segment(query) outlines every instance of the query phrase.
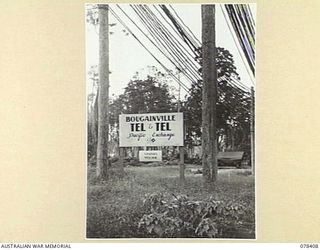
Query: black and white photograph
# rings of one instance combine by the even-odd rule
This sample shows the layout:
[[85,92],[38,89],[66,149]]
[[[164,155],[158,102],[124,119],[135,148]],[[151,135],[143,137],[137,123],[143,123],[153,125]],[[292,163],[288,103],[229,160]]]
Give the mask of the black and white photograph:
[[152,239],[159,238],[188,239],[256,239],[256,217],[259,212],[256,208],[256,193],[255,128],[255,109],[256,83],[255,78],[256,4],[179,4],[175,3],[159,4],[92,4],[85,4],[86,59],[87,139],[86,225],[85,239]]

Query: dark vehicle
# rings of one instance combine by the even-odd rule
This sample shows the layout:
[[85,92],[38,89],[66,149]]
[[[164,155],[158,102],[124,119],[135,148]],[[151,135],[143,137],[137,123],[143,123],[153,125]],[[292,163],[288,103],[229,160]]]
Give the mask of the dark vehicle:
[[244,154],[244,152],[242,151],[234,151],[232,152],[218,152],[217,158],[218,162],[218,166],[234,166],[240,169]]

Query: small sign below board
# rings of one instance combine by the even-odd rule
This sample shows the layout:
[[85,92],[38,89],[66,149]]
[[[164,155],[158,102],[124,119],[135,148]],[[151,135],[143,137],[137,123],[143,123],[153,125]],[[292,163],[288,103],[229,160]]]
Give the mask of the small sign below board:
[[139,161],[144,162],[151,162],[162,161],[162,151],[157,151],[151,150],[153,151],[139,151]]

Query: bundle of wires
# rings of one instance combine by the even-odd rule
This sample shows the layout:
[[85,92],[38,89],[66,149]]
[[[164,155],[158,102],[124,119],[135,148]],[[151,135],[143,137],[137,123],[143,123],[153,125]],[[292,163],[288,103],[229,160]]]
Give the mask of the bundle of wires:
[[[192,85],[202,80],[202,76],[200,71],[201,65],[201,43],[179,16],[171,5],[145,5],[139,4],[137,5],[129,5],[140,21],[142,25],[142,27],[135,21],[131,17],[120,5],[116,5],[122,16],[129,20],[142,34],[146,38],[151,42],[153,46],[173,64],[185,77]],[[178,78],[155,56],[129,27],[114,8],[110,8],[111,13],[125,28],[148,52],[187,93],[189,93],[188,87]],[[251,23],[250,29],[239,27],[239,32],[246,29],[247,33],[239,34],[243,39],[244,48],[247,48],[247,54],[254,67],[254,25]],[[236,92],[240,91],[249,96],[250,92],[249,88],[239,81],[237,77],[228,78],[222,77],[218,80],[226,80],[233,88],[232,92]],[[247,7],[237,7],[231,6],[237,10],[245,10]],[[248,33],[251,38],[243,38]],[[247,20],[251,20],[249,17]]]

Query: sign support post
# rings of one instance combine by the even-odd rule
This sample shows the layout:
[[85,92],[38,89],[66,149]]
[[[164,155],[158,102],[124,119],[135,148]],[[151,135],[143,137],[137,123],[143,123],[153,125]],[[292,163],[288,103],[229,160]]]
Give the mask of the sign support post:
[[119,170],[121,174],[124,173],[124,149],[123,147],[119,147]]
[[185,147],[181,146],[179,148],[180,159],[179,161],[180,177],[180,184],[183,185],[185,180],[185,173],[184,158],[184,148]]

